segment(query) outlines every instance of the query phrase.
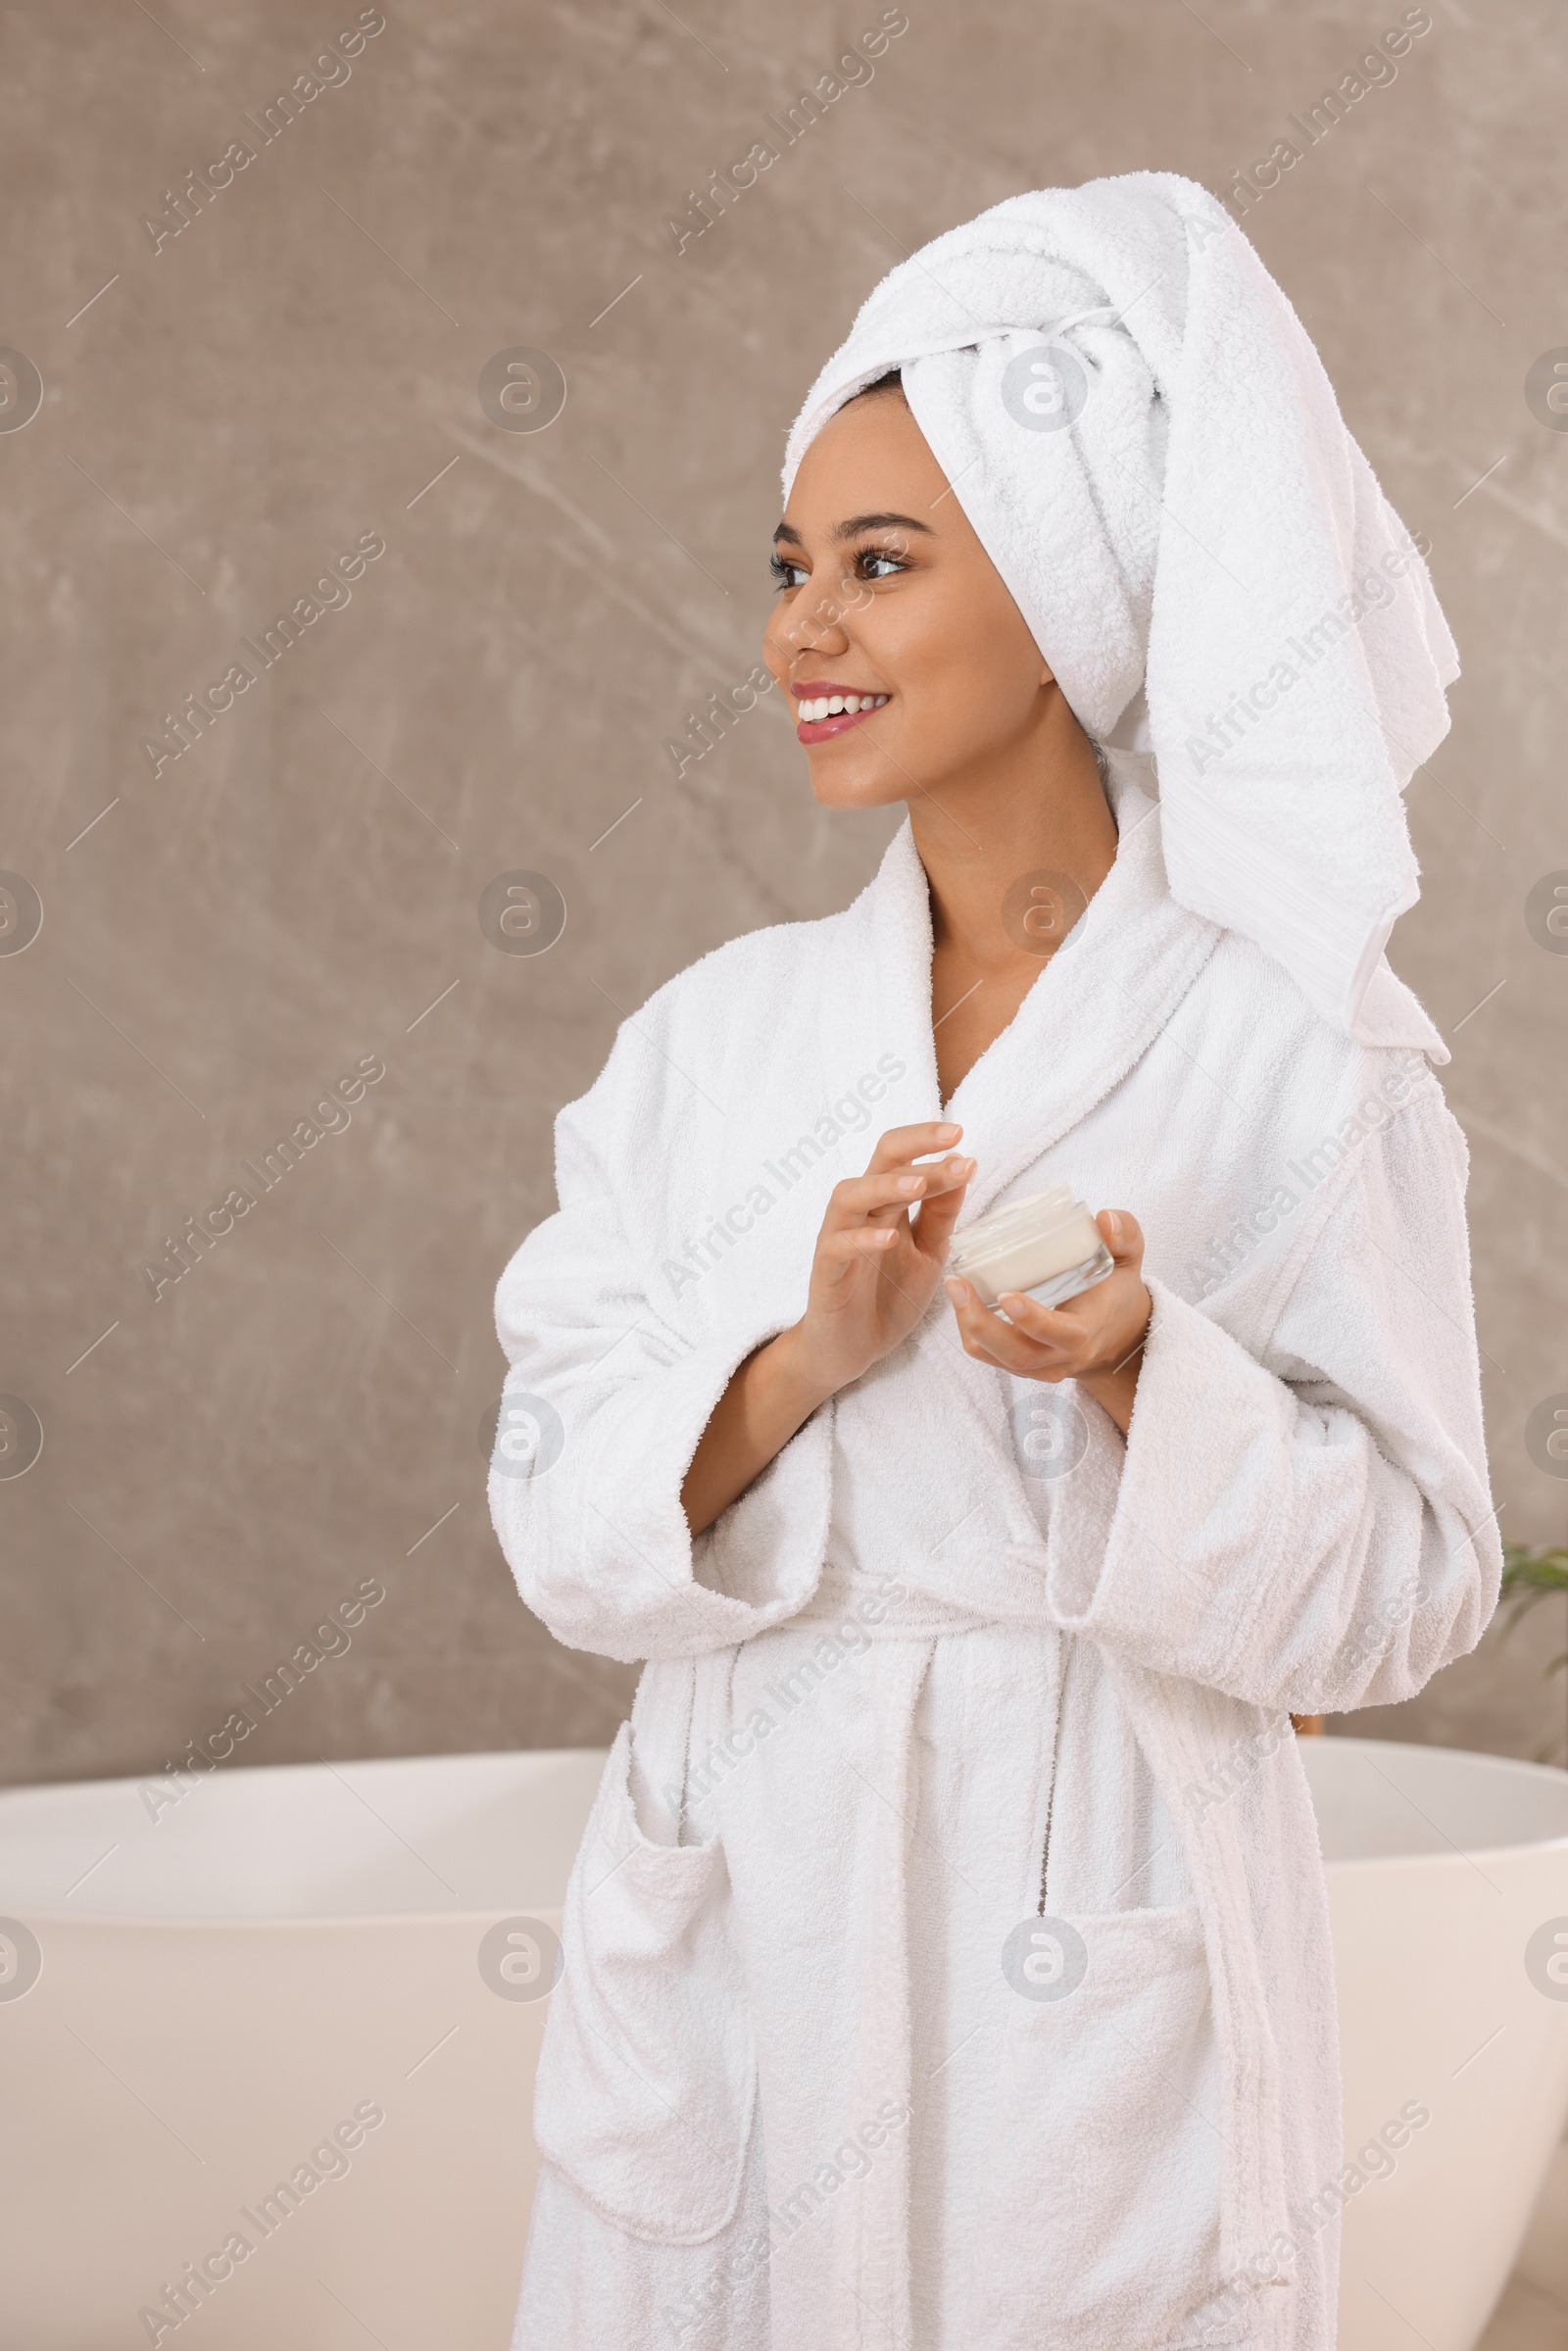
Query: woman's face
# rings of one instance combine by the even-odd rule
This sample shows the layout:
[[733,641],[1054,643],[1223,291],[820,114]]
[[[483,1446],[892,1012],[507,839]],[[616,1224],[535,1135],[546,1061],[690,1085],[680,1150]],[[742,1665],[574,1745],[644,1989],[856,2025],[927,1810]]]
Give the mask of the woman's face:
[[929,793],[940,802],[961,794],[965,781],[993,779],[1028,747],[1055,694],[1051,670],[916,424],[901,390],[891,389],[852,401],[816,435],[797,473],[784,521],[775,535],[778,599],[765,637],[766,665],[799,707],[829,696],[859,696],[859,710],[797,723],[817,801],[839,808],[875,806]]

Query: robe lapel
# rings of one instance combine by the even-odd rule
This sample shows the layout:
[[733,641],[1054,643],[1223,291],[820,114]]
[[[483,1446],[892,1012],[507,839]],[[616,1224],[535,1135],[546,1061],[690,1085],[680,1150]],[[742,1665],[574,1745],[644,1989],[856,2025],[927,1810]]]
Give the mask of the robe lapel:
[[888,847],[877,874],[840,923],[831,926],[831,944],[818,996],[819,1051],[824,1068],[842,1064],[846,1031],[863,1024],[864,1067],[891,1052],[905,1066],[905,1075],[891,1087],[885,1108],[874,1109],[866,1146],[889,1125],[934,1120],[942,1116],[931,1018],[932,933],[926,877],[906,819]]
[[[932,941],[928,885],[907,822],[896,837],[862,902],[868,928],[857,935],[869,949],[872,967],[849,1001],[872,999],[876,1039],[896,1051],[908,1066],[896,1110],[900,1120],[954,1118],[964,1127],[964,1147],[981,1162],[958,1228],[980,1215],[1120,1083],[1170,1020],[1222,936],[1219,927],[1176,905],[1169,895],[1160,844],[1158,805],[1126,784],[1117,795],[1120,836],[1116,860],[1073,936],[1044,967],[1013,1020],[967,1074],[944,1113],[937,1075],[931,1005]],[[841,1048],[847,998],[832,985],[822,997],[823,1043]]]

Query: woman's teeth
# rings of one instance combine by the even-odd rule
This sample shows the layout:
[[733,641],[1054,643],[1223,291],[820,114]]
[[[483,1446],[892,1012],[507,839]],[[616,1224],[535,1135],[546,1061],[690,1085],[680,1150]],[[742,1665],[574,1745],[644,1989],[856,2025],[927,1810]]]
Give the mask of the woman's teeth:
[[798,704],[798,721],[805,723],[817,722],[831,715],[844,713],[855,714],[860,710],[882,707],[890,698],[885,694],[859,696],[847,694],[803,701]]

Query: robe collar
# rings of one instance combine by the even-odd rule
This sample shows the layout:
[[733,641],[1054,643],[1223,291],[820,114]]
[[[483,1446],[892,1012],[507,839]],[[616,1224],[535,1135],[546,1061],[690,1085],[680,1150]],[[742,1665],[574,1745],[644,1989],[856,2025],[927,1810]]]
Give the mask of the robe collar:
[[[1221,927],[1178,905],[1169,894],[1161,849],[1159,806],[1134,783],[1120,778],[1109,789],[1119,832],[1116,858],[1073,934],[1044,966],[1011,1022],[967,1073],[945,1109],[940,1100],[931,1003],[933,939],[928,882],[906,819],[856,908],[867,926],[871,965],[870,1005],[876,1037],[891,1043],[909,1068],[898,1104],[901,1122],[950,1117],[964,1127],[963,1146],[980,1163],[957,1228],[979,1216],[1119,1084],[1172,1018],[1222,936]],[[836,1033],[823,1033],[824,1051],[842,1044],[843,998],[829,987],[822,1004]]]

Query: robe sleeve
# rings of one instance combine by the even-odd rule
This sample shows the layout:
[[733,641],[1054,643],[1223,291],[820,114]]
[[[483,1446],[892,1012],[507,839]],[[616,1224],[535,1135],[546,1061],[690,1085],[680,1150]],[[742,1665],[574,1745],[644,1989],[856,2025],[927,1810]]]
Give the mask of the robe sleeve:
[[1061,1545],[1048,1569],[1048,1606],[1055,1620],[1160,1673],[1192,1679],[1262,1707],[1316,1713],[1403,1701],[1477,1642],[1495,1605],[1502,1556],[1486,1465],[1464,1199],[1468,1154],[1461,1131],[1434,1088],[1359,1146],[1353,1176],[1328,1215],[1258,1356],[1204,1311],[1151,1278],[1154,1306],[1106,1545]]
[[[616,1095],[627,1075],[618,1050],[590,1095],[562,1112],[557,1127],[558,1212],[528,1236],[504,1272],[496,1298],[497,1332],[512,1368],[504,1386],[502,1434],[488,1478],[492,1520],[522,1597],[563,1643],[627,1662],[703,1654],[737,1643],[791,1615],[810,1596],[821,1568],[830,1506],[831,1406],[814,1415],[743,1494],[694,1543],[679,1494],[702,1433],[738,1364],[800,1312],[806,1292],[793,1311],[734,1284],[705,1283],[686,1318],[656,1303],[660,1259],[651,1232],[628,1231],[639,1207],[636,1168],[671,1148]],[[520,1433],[508,1459],[508,1425]]]

